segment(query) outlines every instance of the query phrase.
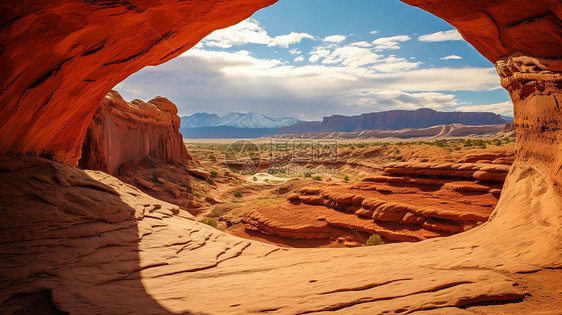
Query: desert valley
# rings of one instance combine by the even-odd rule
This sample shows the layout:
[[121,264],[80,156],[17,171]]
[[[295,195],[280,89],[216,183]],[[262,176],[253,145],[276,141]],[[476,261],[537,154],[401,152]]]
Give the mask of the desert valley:
[[[480,110],[444,110],[419,107],[324,115],[315,121],[283,112],[274,117],[253,111],[238,112],[211,86],[212,93],[228,106],[226,114],[202,113],[206,105],[189,115],[166,95],[130,100],[121,95],[128,85],[116,85],[145,66],[161,64],[191,49],[213,31],[236,24],[277,0],[84,2],[72,0],[65,4],[50,1],[8,2],[2,6],[1,32],[3,73],[0,115],[0,205],[4,217],[0,231],[0,314],[245,314],[260,313],[289,314],[321,313],[362,314],[559,314],[562,307],[562,112],[559,105],[562,100],[562,4],[553,0],[488,2],[474,1],[402,0],[446,20],[492,64],[513,103],[513,117]],[[188,63],[184,62],[208,86],[207,80]],[[324,40],[329,48],[341,39]],[[423,92],[426,100],[438,92]],[[414,93],[396,99],[413,99]]]

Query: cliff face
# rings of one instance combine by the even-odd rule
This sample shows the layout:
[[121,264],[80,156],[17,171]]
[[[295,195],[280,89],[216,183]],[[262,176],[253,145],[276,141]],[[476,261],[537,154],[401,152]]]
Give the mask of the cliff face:
[[506,123],[499,115],[492,113],[460,112],[440,112],[430,109],[419,109],[414,111],[406,110],[397,110],[382,112],[364,114],[357,116],[348,116],[336,115],[328,117],[324,117],[323,122],[319,122],[301,123],[286,127],[280,128],[279,134],[289,134],[309,132],[349,132],[367,130],[398,130],[408,128],[424,128],[438,125],[459,123],[467,125],[488,125]]
[[182,137],[179,131],[180,119],[176,106],[170,101],[163,97],[158,97],[146,102],[135,100],[131,102],[126,102],[117,91],[111,91],[104,98],[89,125],[82,148],[82,155],[79,161],[79,167],[85,169],[101,170],[113,175],[123,163],[148,156],[154,157],[165,162],[175,159],[187,158],[188,156]]
[[[518,1],[442,0],[402,0],[444,18],[497,67],[503,85],[513,98],[518,138],[516,160],[510,170],[499,201],[489,221],[469,231],[449,237],[428,240],[414,244],[394,244],[376,249],[384,264],[363,249],[335,250],[285,250],[253,242],[246,242],[198,223],[175,207],[152,198],[104,173],[80,170],[43,159],[26,156],[15,159],[3,155],[0,165],[0,203],[3,215],[1,240],[4,257],[1,278],[6,280],[0,291],[12,303],[24,294],[51,291],[54,303],[60,310],[76,313],[248,313],[252,312],[307,313],[333,310],[351,313],[409,312],[495,300],[520,299],[525,294],[506,276],[494,270],[531,271],[542,267],[561,268],[562,184],[562,91],[562,3],[557,0]],[[162,1],[156,0],[102,1],[5,1],[0,6],[0,105],[0,154],[40,155],[75,166],[81,151],[81,143],[96,108],[112,86],[144,66],[159,64],[183,52],[213,30],[236,23],[275,0],[254,0]]]
[[81,144],[93,114],[106,94],[118,83],[133,73],[148,65],[157,65],[176,57],[193,46],[212,31],[232,25],[247,18],[257,10],[276,2],[276,0],[250,0],[228,1],[224,0],[192,1],[135,0],[125,1],[83,1],[79,0],[59,1],[46,0],[30,1],[9,0],[0,2],[0,92],[0,135],[0,154],[17,154],[21,153],[38,155],[70,165],[76,165],[81,153]]

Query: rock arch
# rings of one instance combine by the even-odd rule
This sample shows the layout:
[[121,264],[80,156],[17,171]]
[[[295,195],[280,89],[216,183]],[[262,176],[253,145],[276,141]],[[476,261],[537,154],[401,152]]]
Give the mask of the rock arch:
[[[205,249],[195,262],[184,262],[178,266],[184,272],[202,272],[190,278],[180,273],[170,281],[190,281],[191,294],[197,298],[217,298],[205,285],[224,285],[231,289],[218,301],[200,310],[196,301],[187,299],[182,288],[145,286],[146,291],[174,311],[223,311],[234,310],[242,312],[279,310],[286,313],[341,309],[351,311],[398,310],[409,304],[410,310],[460,305],[487,299],[508,299],[522,296],[506,278],[492,271],[458,272],[452,268],[475,267],[521,271],[547,267],[562,267],[561,237],[562,215],[562,110],[562,3],[557,0],[526,1],[522,0],[483,1],[475,0],[402,0],[441,17],[457,28],[468,41],[496,66],[503,85],[509,92],[514,103],[516,128],[518,134],[517,157],[492,220],[480,227],[446,239],[436,239],[414,244],[397,244],[383,247],[380,252],[387,260],[402,263],[398,270],[407,280],[401,279],[400,274],[381,276],[387,267],[367,265],[373,262],[359,248],[344,252],[316,250],[307,252],[285,251],[265,245],[239,241],[229,236],[215,234],[212,239],[191,239]],[[81,143],[90,119],[103,96],[116,84],[144,66],[159,64],[190,48],[215,29],[226,27],[244,19],[260,8],[273,4],[276,0],[245,0],[171,1],[164,0],[48,1],[22,1],[10,0],[0,3],[0,135],[0,155],[38,155],[72,166],[78,162]],[[110,312],[111,308],[101,306],[105,298],[94,287],[102,288],[121,279],[103,279],[89,287],[79,271],[51,268],[49,272],[65,279],[61,286],[51,284],[51,274],[41,274],[41,283],[33,288],[52,288],[55,302],[64,310]],[[48,182],[52,186],[71,187],[77,191],[90,187],[113,196],[120,195],[105,184],[127,191],[121,198],[111,197],[121,210],[106,218],[89,208],[82,215],[111,222],[117,214],[159,210],[155,204],[151,210],[128,207],[138,192],[128,190],[110,178],[103,178],[104,185],[97,184],[76,169],[49,162],[52,178],[39,177],[27,172],[26,183]],[[264,292],[276,292],[277,284],[271,284],[274,266],[282,275],[284,299],[255,306],[246,303]],[[185,225],[178,233],[191,229],[198,238],[202,230],[195,222],[172,218],[175,208],[166,204],[158,215],[161,220]],[[50,189],[40,196],[33,195],[33,202],[50,205],[33,211],[48,211],[59,202],[48,197]],[[166,263],[149,258],[145,266],[128,266],[129,276],[145,268],[154,271]],[[16,182],[13,173],[23,167],[20,162],[1,169],[0,175]],[[246,272],[255,284],[250,291],[242,293],[238,289],[246,283],[234,274]],[[407,289],[413,300],[402,301],[405,284],[376,291],[379,286],[408,280]],[[152,233],[145,223],[141,221],[131,238]],[[137,302],[112,298],[120,312]],[[60,195],[76,209],[83,205],[69,193]],[[220,264],[226,269],[210,277],[206,270]],[[405,254],[417,254],[417,264],[402,261]],[[10,234],[11,241],[24,240],[32,234]],[[350,279],[354,287],[342,287],[337,279]],[[294,267],[295,260],[308,262],[302,267]],[[434,288],[430,284],[437,280],[446,282]],[[356,273],[369,274],[370,277],[353,278]],[[437,296],[424,295],[432,290],[440,291]],[[18,290],[33,286],[23,281]],[[356,269],[352,271],[340,268],[345,264]],[[388,302],[374,305],[378,298]],[[8,181],[1,189],[11,189]],[[110,287],[118,294],[120,287]],[[295,300],[310,302],[299,305]],[[142,285],[134,288],[137,295]],[[95,198],[93,206],[102,202]],[[385,294],[394,294],[391,300]]]

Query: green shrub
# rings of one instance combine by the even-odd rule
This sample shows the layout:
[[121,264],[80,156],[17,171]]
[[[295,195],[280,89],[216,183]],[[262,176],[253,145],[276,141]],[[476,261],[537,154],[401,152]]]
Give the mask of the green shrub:
[[210,177],[213,178],[217,178],[218,176],[218,172],[214,170],[210,172]]
[[200,193],[196,191],[193,191],[192,194],[196,197],[201,197]]
[[469,147],[473,146],[473,141],[470,139],[469,139],[465,141],[463,145],[465,147]]
[[346,175],[344,178],[344,179],[347,183],[350,179],[349,176]]
[[302,175],[306,178],[308,178],[312,177],[312,173],[310,172],[306,172]]
[[258,180],[256,176],[254,176],[252,180],[254,181],[254,182]]
[[264,179],[264,182],[269,183],[269,179]]
[[208,184],[213,185],[215,184],[214,180],[211,178],[207,178],[206,181]]
[[381,237],[377,234],[376,233],[372,235],[371,235],[367,241],[366,242],[366,246],[371,246],[380,245],[384,244],[384,242]]
[[212,154],[211,153],[208,157],[209,160],[216,161],[216,157]]
[[239,198],[243,197],[243,194],[239,191],[234,191],[233,193],[234,197]]
[[200,222],[204,224],[206,224],[212,227],[216,228],[217,224],[217,223],[214,219],[210,218],[203,218],[203,219],[198,222]]
[[318,181],[322,181],[322,177],[320,176],[315,176],[311,178],[315,180]]
[[215,209],[212,210],[213,217],[214,216],[218,218],[220,218],[222,216],[222,212],[219,210],[215,208]]

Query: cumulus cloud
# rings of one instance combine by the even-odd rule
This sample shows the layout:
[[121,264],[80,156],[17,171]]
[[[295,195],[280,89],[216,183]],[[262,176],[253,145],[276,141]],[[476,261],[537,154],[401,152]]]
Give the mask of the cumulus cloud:
[[250,18],[230,27],[213,32],[201,41],[201,46],[224,48],[230,48],[234,46],[239,46],[247,44],[262,44],[271,47],[280,47],[287,48],[291,45],[299,43],[304,39],[314,39],[314,37],[307,33],[300,33],[292,32],[289,34],[271,37],[265,29],[260,24],[257,20]]
[[354,42],[347,45],[349,46],[360,47],[365,47],[363,48],[370,47],[373,45],[365,41],[360,41],[358,42]]
[[[381,56],[372,52],[369,49],[357,47],[344,46],[336,49],[330,53],[325,55],[326,58],[321,62],[324,64],[341,64],[346,66],[357,67],[361,66],[375,63]],[[320,57],[324,57],[322,55],[318,54]]]
[[364,108],[377,108],[377,110],[394,109],[406,109],[431,108],[437,110],[449,110],[455,108],[458,104],[458,103],[453,94],[448,94],[436,92],[407,92],[400,90],[384,90],[382,91],[372,91],[359,93],[352,98],[352,104]]
[[303,56],[299,56],[295,58],[294,61],[296,62],[300,62],[304,61],[304,57]]
[[448,55],[448,56],[440,58],[442,60],[458,60],[463,59],[462,57],[455,55]]
[[202,44],[206,46],[224,48],[229,48],[233,46],[242,45],[250,43],[259,44],[269,44],[272,39],[265,30],[259,23],[259,22],[253,19],[247,19],[233,26],[220,30],[215,31],[202,40]]
[[400,49],[399,41],[400,42],[402,42],[407,41],[411,39],[409,36],[405,35],[397,35],[399,36],[386,37],[382,37],[377,39],[372,42],[373,45],[375,45],[375,50],[379,51],[384,50],[391,50]]
[[289,53],[293,55],[298,55],[302,54],[302,52],[296,48],[289,50]]
[[375,30],[373,30],[369,32],[371,33],[369,34],[375,34],[379,31]]
[[314,54],[310,56],[309,59],[310,62],[315,63],[319,61],[320,57],[319,55]]
[[324,42],[329,42],[336,43],[343,42],[346,38],[346,36],[342,35],[330,35],[332,36],[328,36],[323,39]]
[[[191,49],[178,58],[156,67],[148,67],[130,77],[115,88],[127,98],[151,99],[156,95],[164,95],[177,104],[181,116],[197,112],[204,106],[206,111],[222,114],[232,111],[256,111],[273,116],[292,116],[315,120],[320,119],[327,109],[326,104],[331,104],[346,94],[330,113],[350,115],[395,108],[411,108],[428,107],[445,110],[460,108],[458,103],[454,98],[453,91],[462,90],[475,91],[501,88],[494,68],[432,68],[420,69],[417,62],[394,56],[381,56],[367,49],[361,52],[360,47],[339,47],[344,49],[315,49],[318,54],[310,55],[309,60],[314,64],[303,64],[304,56],[297,56],[295,60],[298,64],[288,64],[276,59],[257,58],[247,51],[228,52],[203,49]],[[320,59],[334,60],[334,63],[325,62],[319,63]]]
[[277,36],[272,39],[268,44],[268,47],[278,46],[280,47],[287,48],[291,45],[296,44],[300,42],[304,39],[313,39],[315,38],[311,35],[307,33],[301,33],[291,32],[290,34]]
[[460,33],[455,29],[451,30],[445,31],[440,31],[430,34],[423,35],[418,37],[419,42],[420,41],[427,42],[431,42],[452,41],[463,40],[463,39]]

